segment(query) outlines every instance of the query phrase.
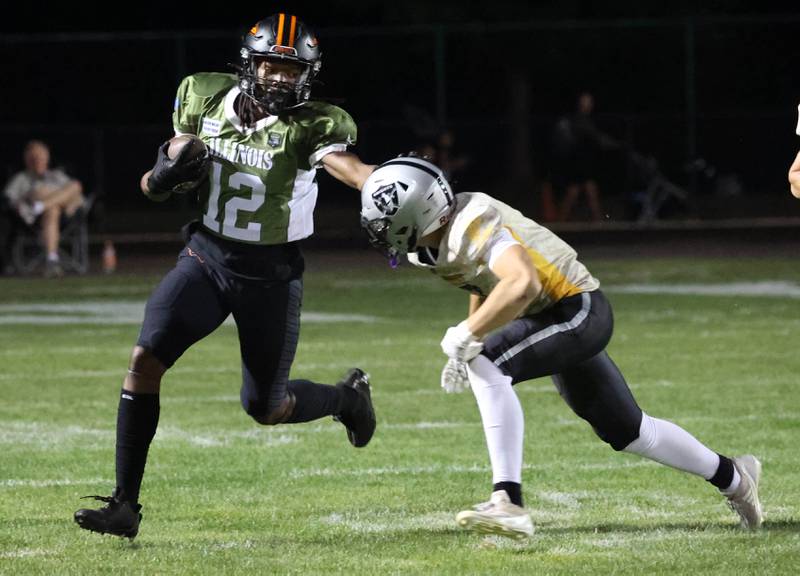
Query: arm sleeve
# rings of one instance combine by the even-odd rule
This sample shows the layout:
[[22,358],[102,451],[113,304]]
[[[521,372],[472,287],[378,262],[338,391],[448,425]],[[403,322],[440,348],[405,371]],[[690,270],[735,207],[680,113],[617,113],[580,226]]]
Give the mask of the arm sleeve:
[[321,167],[321,160],[327,153],[345,151],[347,147],[356,144],[357,128],[351,116],[343,110],[334,106],[328,106],[325,112],[314,117],[309,126],[309,136],[308,140],[309,150],[308,163],[313,168]]
[[178,88],[174,103],[174,108],[172,118],[174,130],[176,134],[197,134],[200,115],[200,105],[193,91],[195,80],[193,76],[187,76],[180,84]]
[[510,246],[519,245],[521,244],[515,239],[507,228],[503,227],[492,236],[488,242],[486,252],[488,264],[490,269],[492,270],[496,261]]

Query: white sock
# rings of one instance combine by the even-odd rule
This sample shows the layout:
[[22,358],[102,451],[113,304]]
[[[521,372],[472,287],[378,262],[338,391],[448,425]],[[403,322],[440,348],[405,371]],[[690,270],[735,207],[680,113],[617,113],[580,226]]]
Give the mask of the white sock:
[[713,477],[717,471],[719,464],[719,455],[708,448],[685,430],[671,422],[651,417],[643,412],[639,437],[625,448],[625,452],[634,453],[674,468],[701,476],[707,480]]
[[470,384],[477,401],[483,424],[493,475],[493,483],[506,482],[521,483],[522,456],[524,429],[524,417],[520,403],[511,383],[512,379],[506,375],[485,356],[479,355],[468,363],[468,373]]
[[731,484],[727,488],[719,490],[723,495],[728,496],[732,495],[736,491],[740,484],[741,476],[735,466],[733,472],[733,476]]
[[34,214],[38,215],[44,212],[44,206],[43,202],[39,201],[35,201],[32,206]]
[[57,262],[60,260],[59,255],[57,252],[48,252],[47,256],[47,260],[51,262]]

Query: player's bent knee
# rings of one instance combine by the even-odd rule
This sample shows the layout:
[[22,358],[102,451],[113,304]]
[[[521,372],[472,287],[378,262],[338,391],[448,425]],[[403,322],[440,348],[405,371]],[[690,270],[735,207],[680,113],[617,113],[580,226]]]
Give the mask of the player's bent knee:
[[266,412],[256,412],[251,408],[247,406],[245,408],[248,414],[258,423],[264,425],[275,425],[287,422],[293,413],[296,402],[296,397],[290,391],[279,406]]
[[641,421],[641,412],[638,418],[629,418],[613,422],[608,421],[592,423],[593,430],[601,440],[607,443],[616,451],[622,451],[639,437]]
[[132,351],[129,363],[128,374],[126,381],[126,385],[130,385],[134,391],[149,392],[158,392],[161,379],[166,370],[164,364],[149,350],[137,345]]

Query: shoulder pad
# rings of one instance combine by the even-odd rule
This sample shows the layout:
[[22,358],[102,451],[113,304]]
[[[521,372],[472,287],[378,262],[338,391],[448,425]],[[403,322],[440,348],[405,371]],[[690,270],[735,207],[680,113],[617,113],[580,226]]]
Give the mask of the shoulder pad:
[[460,259],[471,261],[480,259],[485,250],[488,241],[501,226],[500,214],[490,203],[490,197],[479,193],[462,193],[457,195],[457,209],[448,236],[448,246],[450,254],[454,254]]
[[202,98],[206,98],[214,95],[224,90],[228,90],[238,84],[238,80],[236,76],[231,74],[217,73],[198,73],[186,77],[184,80],[188,85],[189,91],[195,96]]

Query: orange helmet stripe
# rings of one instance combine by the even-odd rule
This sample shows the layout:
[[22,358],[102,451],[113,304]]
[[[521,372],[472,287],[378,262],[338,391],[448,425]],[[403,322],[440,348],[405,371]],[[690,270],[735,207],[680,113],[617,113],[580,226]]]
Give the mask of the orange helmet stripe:
[[296,27],[296,16],[292,15],[291,18],[290,30],[289,39],[289,46],[294,47]]
[[276,45],[283,45],[283,31],[285,20],[285,16],[282,12],[279,15],[277,30],[277,34]]

